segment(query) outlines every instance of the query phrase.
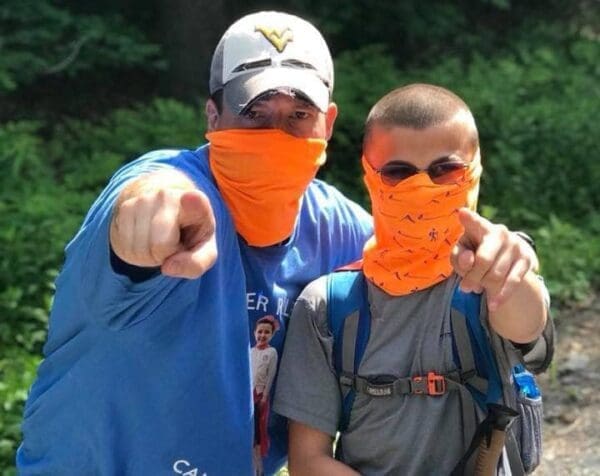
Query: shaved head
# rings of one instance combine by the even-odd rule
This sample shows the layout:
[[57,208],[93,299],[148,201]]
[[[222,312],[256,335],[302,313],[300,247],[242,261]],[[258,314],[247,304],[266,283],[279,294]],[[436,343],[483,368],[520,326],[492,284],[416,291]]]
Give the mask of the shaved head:
[[447,89],[437,86],[426,84],[413,84],[393,90],[376,103],[368,114],[365,126],[364,145],[368,141],[371,130],[374,126],[389,127],[402,127],[420,130],[445,123],[452,120],[463,120],[472,123],[472,140],[474,148],[479,146],[479,140],[476,125],[470,109],[462,99]]

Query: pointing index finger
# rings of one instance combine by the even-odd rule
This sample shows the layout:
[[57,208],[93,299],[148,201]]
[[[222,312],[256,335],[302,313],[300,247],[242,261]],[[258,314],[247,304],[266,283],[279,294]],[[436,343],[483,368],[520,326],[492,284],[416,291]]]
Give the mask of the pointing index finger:
[[472,243],[475,249],[480,244],[489,229],[489,222],[478,214],[467,208],[460,208],[458,216],[460,222],[464,228],[464,234],[462,240],[463,242]]
[[180,198],[179,223],[182,228],[193,225],[200,225],[206,220],[210,220],[214,226],[214,218],[212,212],[212,208],[206,195],[202,192],[198,190],[192,190],[182,194]]

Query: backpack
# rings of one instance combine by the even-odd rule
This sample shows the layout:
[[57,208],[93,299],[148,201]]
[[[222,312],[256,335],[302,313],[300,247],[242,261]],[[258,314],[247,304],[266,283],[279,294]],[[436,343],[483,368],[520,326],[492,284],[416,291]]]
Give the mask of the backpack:
[[[333,365],[339,381],[342,400],[342,411],[338,428],[342,433],[348,425],[356,392],[362,392],[373,397],[390,397],[394,395],[410,394],[436,396],[451,390],[468,391],[482,414],[488,415],[491,407],[501,404],[518,412],[519,417],[507,430],[504,452],[512,475],[522,475],[532,472],[539,464],[541,456],[542,402],[541,394],[531,371],[538,373],[546,369],[553,355],[553,326],[550,318],[542,336],[535,345],[520,349],[494,333],[481,318],[481,295],[461,291],[457,282],[452,299],[450,317],[453,340],[453,357],[458,371],[443,376],[429,371],[427,375],[402,378],[391,381],[371,376],[365,378],[358,375],[358,370],[369,339],[371,320],[368,301],[366,280],[362,271],[351,265],[327,276],[327,319],[333,338]],[[474,436],[469,449],[451,474],[463,475],[473,464],[473,454],[484,435],[484,422],[478,426],[472,411],[465,409],[462,414],[468,419],[473,414],[473,421],[464,424]]]

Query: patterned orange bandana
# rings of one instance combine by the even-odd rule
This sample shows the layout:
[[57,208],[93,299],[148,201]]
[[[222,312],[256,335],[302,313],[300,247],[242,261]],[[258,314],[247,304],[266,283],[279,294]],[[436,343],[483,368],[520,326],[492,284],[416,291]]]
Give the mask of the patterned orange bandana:
[[206,138],[210,141],[209,154],[209,164],[223,198],[228,206],[238,233],[252,246],[266,247],[283,241],[292,235],[300,205],[301,197],[316,174],[318,169],[326,160],[325,150],[327,142],[321,139],[298,138],[276,129],[236,129],[217,131],[206,134]]
[[451,251],[464,231],[457,217],[458,208],[468,206],[473,209],[476,204],[479,181],[482,169],[478,153],[459,182],[445,185],[434,184],[426,173],[419,173],[392,186],[383,182],[381,177],[363,157],[362,161],[365,174],[365,182],[371,198],[375,232],[364,248],[364,272],[368,279],[391,295],[404,295],[427,288],[449,277],[452,272],[450,257]]

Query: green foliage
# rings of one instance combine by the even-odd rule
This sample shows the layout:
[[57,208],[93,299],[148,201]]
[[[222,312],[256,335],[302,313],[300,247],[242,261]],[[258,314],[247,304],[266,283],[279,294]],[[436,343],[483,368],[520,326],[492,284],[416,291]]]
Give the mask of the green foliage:
[[[287,0],[291,9],[313,20],[323,32],[333,49],[335,55],[347,50],[356,50],[370,44],[383,44],[394,59],[400,66],[434,65],[448,56],[461,56],[467,60],[475,50],[484,54],[495,54],[513,44],[515,39],[520,37],[530,44],[540,40],[540,29],[548,28],[553,39],[584,24],[596,25],[590,18],[598,17],[597,6],[583,0],[566,1],[562,0],[531,0],[524,2],[505,0],[430,0],[426,2],[415,0],[379,0],[376,5],[366,0],[357,0],[350,2],[343,0]],[[258,6],[264,2],[252,1]]]
[[11,467],[16,449],[15,443],[20,440],[20,427],[22,416],[22,408],[27,396],[27,390],[34,378],[36,370],[40,360],[38,356],[13,348],[10,353],[0,355],[0,400],[1,404],[0,409],[0,476],[14,476],[15,472]]
[[205,128],[204,116],[199,109],[188,106],[173,100],[163,99],[155,99],[151,103],[127,109],[118,109],[99,121],[68,120],[57,126],[48,147],[54,168],[62,175],[65,184],[69,189],[86,190],[96,190],[106,182],[106,178],[110,176],[118,166],[152,149],[171,148],[194,148],[203,141],[201,133]]
[[52,75],[72,76],[91,69],[139,66],[155,68],[165,67],[159,56],[160,48],[156,45],[148,42],[139,30],[126,23],[117,15],[107,16],[85,15],[72,13],[67,9],[58,7],[48,0],[39,0],[34,2],[18,0],[5,0],[0,6],[0,93],[14,90],[20,85],[25,85],[41,77]]
[[534,233],[542,266],[541,272],[544,276],[553,300],[560,303],[570,303],[585,300],[600,284],[600,239],[599,235],[600,227],[600,214],[590,218],[592,226],[589,230],[576,227],[559,219],[555,215],[551,215],[547,224],[539,229]]
[[0,177],[0,184],[4,193],[9,190],[13,190],[14,186],[21,187],[20,180],[42,179],[48,171],[43,161],[40,147],[41,141],[38,135],[40,124],[32,121],[22,121],[20,122],[9,122],[0,127],[0,167],[4,172]]
[[324,178],[344,191],[353,198],[364,203],[366,198],[362,181],[362,175],[360,167],[360,154],[364,121],[371,107],[380,97],[400,83],[400,76],[392,60],[381,45],[371,45],[356,51],[350,51],[342,54],[335,60],[336,86],[333,100],[338,104],[339,112],[332,140],[328,150],[329,157],[328,162],[322,173]]
[[[38,141],[35,137],[27,137],[26,131],[32,125],[16,123],[0,130],[0,136],[8,131],[21,131],[13,137],[20,146],[10,152],[31,152],[30,160],[20,160],[21,167],[15,167],[11,173],[2,176],[3,187],[0,193],[0,401],[4,403],[0,409],[0,468],[5,468],[1,474],[5,475],[12,474],[12,463],[19,436],[19,425],[27,389],[33,378],[33,372],[40,355],[40,349],[46,337],[47,318],[53,294],[53,282],[62,258],[61,250],[68,235],[72,233],[83,212],[82,197],[67,193],[52,182],[50,174],[45,174]],[[0,157],[6,160],[6,153],[15,143],[0,141]]]
[[456,64],[437,68],[432,72],[432,76],[448,78],[449,86],[460,93],[472,107],[481,133],[482,152],[486,167],[482,198],[499,209],[499,218],[519,226],[532,226],[544,221],[550,210],[567,221],[584,224],[588,215],[598,209],[600,202],[600,190],[595,185],[600,179],[600,163],[589,159],[598,153],[597,137],[600,131],[595,117],[600,107],[599,71],[596,59],[600,54],[600,43],[581,39],[562,50],[543,46],[528,49],[520,47],[518,53],[491,59],[476,56],[461,77]]
[[40,125],[30,122],[16,122],[0,127],[0,166],[7,172],[0,177],[1,188],[0,196],[0,284],[0,349],[9,344],[17,343],[30,350],[36,350],[45,338],[44,325],[51,293],[52,274],[57,270],[61,257],[57,245],[65,241],[65,232],[72,223],[64,218],[70,213],[52,178],[51,170],[45,160],[42,142],[37,133]]

